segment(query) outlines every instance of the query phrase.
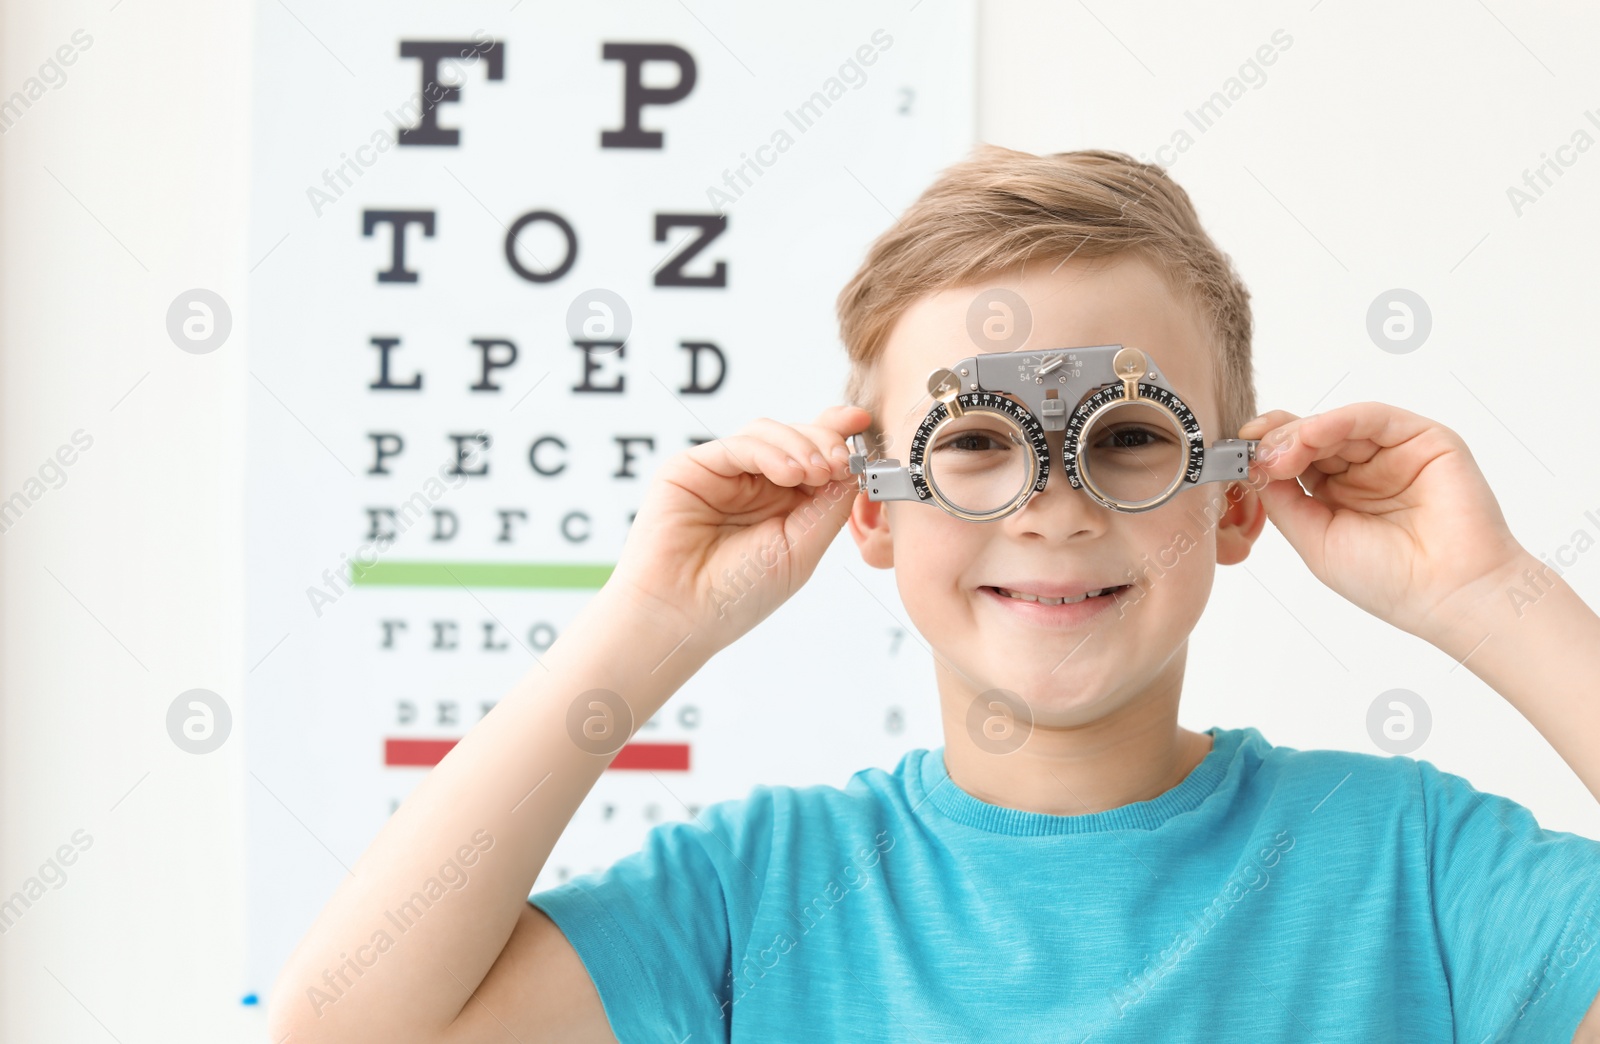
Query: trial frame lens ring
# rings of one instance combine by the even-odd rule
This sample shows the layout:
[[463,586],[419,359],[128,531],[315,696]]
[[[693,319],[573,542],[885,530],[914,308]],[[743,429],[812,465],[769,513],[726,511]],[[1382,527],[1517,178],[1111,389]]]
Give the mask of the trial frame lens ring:
[[[921,476],[932,499],[945,511],[964,520],[978,522],[992,521],[1006,516],[1019,509],[1032,495],[1040,477],[1040,460],[1025,428],[1005,411],[985,404],[965,404],[960,415],[947,414],[937,422],[927,437]],[[952,425],[969,425],[981,419],[985,423],[992,421],[1000,431],[1023,455],[1027,473],[1019,478],[1018,487],[1003,502],[988,510],[980,510],[956,503],[939,485],[936,468],[925,455],[937,451]]]
[[[1159,400],[1141,395],[1136,399],[1116,398],[1102,405],[1085,418],[1078,435],[1074,455],[1078,477],[1092,497],[1108,508],[1129,513],[1150,510],[1163,504],[1173,496],[1185,480],[1192,456],[1190,441],[1181,418],[1168,406]],[[1093,477],[1093,468],[1088,462],[1091,458],[1091,442],[1100,426],[1118,412],[1131,413],[1137,411],[1156,411],[1182,453],[1174,466],[1171,480],[1155,495],[1139,500],[1127,500],[1108,491]]]

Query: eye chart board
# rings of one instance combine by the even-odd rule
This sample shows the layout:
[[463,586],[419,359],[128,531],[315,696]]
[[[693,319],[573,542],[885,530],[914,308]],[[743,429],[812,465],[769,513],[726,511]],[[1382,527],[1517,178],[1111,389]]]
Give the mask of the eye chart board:
[[[973,141],[974,11],[971,0],[766,7],[728,3],[555,5],[511,3],[258,5],[254,77],[246,576],[246,721],[249,956],[241,997],[263,999],[284,959],[390,813],[437,760],[532,665],[605,578],[653,470],[665,457],[766,415],[800,423],[841,398],[846,369],[833,302],[875,236]],[[647,829],[763,784],[841,784],[866,765],[892,766],[905,749],[941,742],[930,664],[906,623],[889,574],[867,568],[842,533],[809,585],[752,633],[712,661],[630,740],[562,836],[534,891],[602,867],[637,849]]]

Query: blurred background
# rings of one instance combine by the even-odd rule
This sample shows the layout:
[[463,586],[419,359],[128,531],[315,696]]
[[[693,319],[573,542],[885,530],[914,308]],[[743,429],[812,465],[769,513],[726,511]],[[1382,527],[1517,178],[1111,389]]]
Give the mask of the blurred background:
[[[544,3],[108,3],[0,4],[0,1038],[6,1041],[247,1041],[265,1037],[263,1003],[278,965],[396,803],[558,635],[614,561],[645,483],[662,458],[765,415],[802,422],[841,397],[846,368],[832,304],[869,244],[940,170],[981,140],[1036,153],[1107,147],[1168,168],[1253,292],[1258,404],[1304,414],[1376,398],[1441,421],[1465,436],[1519,539],[1595,603],[1600,495],[1596,490],[1592,292],[1600,201],[1599,13],[1575,3],[1255,3],[827,2],[789,10],[700,0],[559,7]],[[629,744],[563,837],[537,887],[611,863],[659,823],[763,784],[832,783],[942,742],[931,668],[887,574],[868,569],[843,537],[797,597],[702,672]],[[1530,807],[1545,826],[1600,837],[1600,808],[1535,730],[1467,669],[1327,591],[1270,525],[1247,563],[1223,570],[1192,647],[1181,721],[1191,728],[1256,726],[1271,743],[1421,757]]]

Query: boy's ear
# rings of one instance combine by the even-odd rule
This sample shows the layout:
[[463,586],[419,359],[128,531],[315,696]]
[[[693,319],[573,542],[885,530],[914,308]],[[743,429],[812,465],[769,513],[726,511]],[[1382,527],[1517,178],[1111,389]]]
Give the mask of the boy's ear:
[[886,502],[872,501],[864,492],[855,498],[848,521],[850,530],[861,552],[864,562],[873,568],[886,569],[893,567],[893,548]]
[[1229,482],[1225,490],[1226,509],[1218,523],[1216,535],[1217,564],[1230,565],[1244,561],[1263,528],[1267,517],[1265,508],[1256,490],[1244,482]]

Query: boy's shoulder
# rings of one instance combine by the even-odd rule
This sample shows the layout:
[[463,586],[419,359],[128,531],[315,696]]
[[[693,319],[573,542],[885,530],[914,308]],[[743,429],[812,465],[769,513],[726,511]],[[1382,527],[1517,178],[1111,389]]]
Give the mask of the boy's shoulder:
[[1377,790],[1407,805],[1421,800],[1425,773],[1430,773],[1435,778],[1446,775],[1429,762],[1403,755],[1373,753],[1333,748],[1302,748],[1272,743],[1253,725],[1230,730],[1238,735],[1236,775],[1260,788],[1289,793],[1318,795],[1319,804],[1345,788],[1352,788],[1371,798]]
[[1432,846],[1464,828],[1542,832],[1532,811],[1511,797],[1478,789],[1466,775],[1442,769],[1430,759],[1409,755],[1370,753],[1337,749],[1304,749],[1270,744],[1255,727],[1240,730],[1240,776],[1263,803],[1320,820],[1341,819],[1341,830],[1363,826],[1380,832],[1402,822],[1425,833],[1424,842]]
[[746,794],[715,801],[700,812],[710,825],[730,832],[771,831],[779,834],[828,829],[830,824],[870,822],[909,812],[916,804],[924,759],[938,753],[924,748],[912,748],[902,752],[891,770],[876,765],[856,770],[840,785],[829,783],[791,784],[754,783]]
[[1242,771],[1264,770],[1295,775],[1318,775],[1332,772],[1377,775],[1402,781],[1417,774],[1418,760],[1407,756],[1374,753],[1332,748],[1301,748],[1271,743],[1255,725],[1219,731],[1219,745],[1222,733],[1234,733],[1238,738],[1236,742]]
[[910,748],[899,754],[892,769],[874,765],[856,770],[841,783],[779,784],[755,784],[747,796],[733,800],[753,802],[771,810],[775,815],[800,811],[858,808],[888,803],[903,804],[917,789],[925,759],[940,753],[943,749]]

